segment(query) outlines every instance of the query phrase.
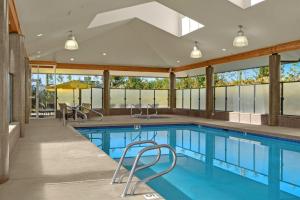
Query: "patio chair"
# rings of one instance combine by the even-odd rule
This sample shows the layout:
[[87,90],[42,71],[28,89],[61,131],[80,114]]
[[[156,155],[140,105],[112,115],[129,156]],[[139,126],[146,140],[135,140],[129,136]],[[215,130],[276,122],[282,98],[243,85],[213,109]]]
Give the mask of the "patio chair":
[[[59,103],[60,110],[61,114],[61,118],[65,117],[66,120],[68,120],[68,118],[73,117],[73,118],[75,117],[74,114],[73,110],[69,108],[67,104],[65,103]],[[63,116],[63,113],[65,113],[65,116]]]

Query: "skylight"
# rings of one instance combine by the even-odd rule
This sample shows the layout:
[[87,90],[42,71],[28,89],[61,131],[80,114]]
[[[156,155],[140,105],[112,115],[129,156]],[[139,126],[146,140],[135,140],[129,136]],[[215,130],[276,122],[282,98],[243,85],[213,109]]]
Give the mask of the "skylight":
[[230,2],[238,6],[243,9],[246,9],[260,3],[264,2],[266,0],[227,0]]
[[137,18],[160,29],[165,31],[178,37],[180,37],[187,34],[204,27],[204,25],[181,14],[176,11],[169,8],[153,0],[152,2],[141,4],[134,6],[124,8],[110,11],[97,14],[88,27],[88,28],[92,28],[130,19]]
[[192,19],[185,16],[182,16],[181,19],[181,36],[187,35],[188,34],[199,29],[204,27],[205,26],[196,21]]

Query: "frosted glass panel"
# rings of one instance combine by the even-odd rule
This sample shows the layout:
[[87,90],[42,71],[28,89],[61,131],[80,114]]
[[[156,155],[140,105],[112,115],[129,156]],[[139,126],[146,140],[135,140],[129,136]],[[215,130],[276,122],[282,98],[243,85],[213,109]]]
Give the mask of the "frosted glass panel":
[[111,108],[125,108],[125,89],[111,89],[110,92],[110,104]]
[[300,83],[298,82],[294,82],[296,83],[284,83],[283,86],[283,91],[284,99],[283,104],[284,114],[289,115],[300,115]]
[[141,102],[142,106],[146,107],[149,103],[152,106],[154,106],[154,90],[141,90]]
[[81,92],[81,103],[87,104],[91,104],[91,89],[82,89]]
[[264,114],[269,113],[269,84],[265,84],[263,85],[256,85],[256,90],[255,107],[255,113],[257,113]]
[[[71,90],[58,89],[57,92],[57,101],[58,105],[60,103],[66,103],[66,104],[71,106],[75,106],[79,104],[79,92],[78,88],[77,90],[73,90],[69,89]],[[58,108],[59,110],[59,105]]]
[[206,88],[201,88],[200,91],[200,110],[206,110]]
[[240,89],[240,112],[249,113],[253,113],[254,111],[254,86],[252,85],[248,86],[241,86]]
[[191,96],[192,94],[191,99],[191,109],[198,110],[199,110],[199,89],[192,89],[191,92]]
[[158,108],[167,108],[169,107],[168,103],[169,99],[168,95],[169,97],[169,91],[167,90],[156,90],[155,93],[155,104],[157,105],[154,105]]
[[182,108],[182,94],[183,90],[176,90],[176,108]]
[[141,106],[140,105],[140,101],[139,100],[140,96],[140,92],[139,90],[129,89],[131,90],[126,90],[126,107],[128,108],[132,107],[130,106],[133,105],[137,107]]
[[183,108],[186,109],[190,109],[190,89],[184,89],[183,92]]
[[224,87],[219,87],[215,88],[215,110],[224,111],[225,111],[225,100],[226,88]]
[[232,87],[227,87],[227,111],[230,111],[239,112],[239,87],[237,86],[230,86]]
[[92,88],[92,108],[102,108],[102,88]]

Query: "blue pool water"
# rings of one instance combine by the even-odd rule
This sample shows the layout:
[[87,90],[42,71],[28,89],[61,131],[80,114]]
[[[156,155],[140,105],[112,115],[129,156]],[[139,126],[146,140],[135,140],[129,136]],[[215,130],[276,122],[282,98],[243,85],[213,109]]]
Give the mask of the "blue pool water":
[[[159,178],[148,183],[148,184],[167,200],[293,200],[300,199],[300,143],[296,142],[265,137],[228,130],[212,128],[189,124],[191,125],[171,125],[143,126],[139,129],[135,129],[133,126],[121,127],[77,128],[80,133],[116,160],[120,158],[126,145],[134,141],[145,140],[153,140],[160,144],[168,144],[176,149],[178,159],[177,164],[173,171]],[[172,160],[167,150],[164,150],[161,161],[156,165],[146,170],[139,172],[136,176],[143,178],[149,175],[167,168]],[[129,151],[125,166],[129,169],[134,157],[143,147],[139,146]],[[155,158],[155,151],[146,154],[142,161],[147,163]]]

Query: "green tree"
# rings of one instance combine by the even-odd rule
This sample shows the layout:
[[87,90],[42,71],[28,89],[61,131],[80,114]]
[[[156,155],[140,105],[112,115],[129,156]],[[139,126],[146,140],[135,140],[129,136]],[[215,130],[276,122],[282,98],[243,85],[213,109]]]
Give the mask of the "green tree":
[[112,78],[111,76],[111,87],[114,88],[124,88],[126,83],[126,77],[117,76],[113,76]]

